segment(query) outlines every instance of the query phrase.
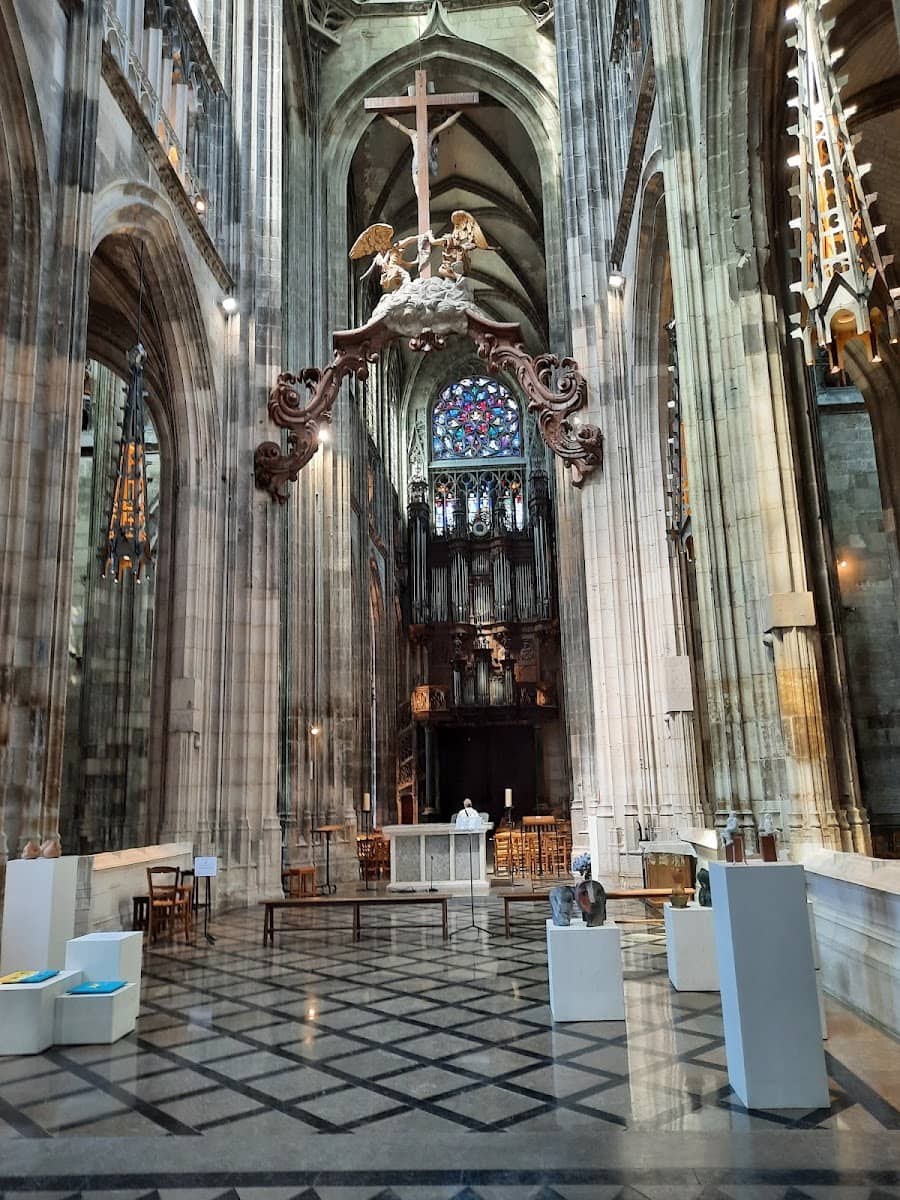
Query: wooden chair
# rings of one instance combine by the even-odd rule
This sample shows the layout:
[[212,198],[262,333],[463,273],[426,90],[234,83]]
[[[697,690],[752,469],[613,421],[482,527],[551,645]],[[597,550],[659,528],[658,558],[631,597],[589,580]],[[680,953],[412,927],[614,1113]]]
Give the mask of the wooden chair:
[[514,871],[512,830],[497,830],[494,835],[493,844],[494,848],[493,861],[494,875],[512,875]]
[[375,857],[379,880],[382,876],[390,877],[390,840],[384,836],[380,836],[376,842]]
[[360,878],[366,881],[378,878],[379,866],[377,860],[377,850],[380,839],[369,835],[357,835],[357,855],[359,867]]
[[317,869],[315,865],[301,865],[287,868],[283,881],[288,898],[298,898],[304,896],[316,896],[317,882],[316,877]]
[[168,928],[171,933],[178,923],[183,928],[186,943],[190,940],[192,885],[179,886],[179,868],[174,866],[147,867],[148,900],[147,940],[152,942],[162,929]]

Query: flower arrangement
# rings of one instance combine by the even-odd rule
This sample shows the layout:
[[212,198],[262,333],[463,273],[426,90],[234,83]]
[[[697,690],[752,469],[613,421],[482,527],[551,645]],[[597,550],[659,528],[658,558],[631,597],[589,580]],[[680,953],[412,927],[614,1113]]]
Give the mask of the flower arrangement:
[[573,871],[581,875],[586,878],[590,876],[591,868],[591,856],[587,851],[573,858],[572,865]]

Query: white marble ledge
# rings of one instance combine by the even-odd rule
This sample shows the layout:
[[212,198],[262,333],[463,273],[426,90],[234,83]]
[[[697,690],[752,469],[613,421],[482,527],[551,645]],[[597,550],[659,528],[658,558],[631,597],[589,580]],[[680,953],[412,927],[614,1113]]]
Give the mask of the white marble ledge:
[[654,854],[664,854],[688,856],[696,857],[696,851],[694,846],[691,842],[684,840],[669,840],[660,841],[640,841],[639,849],[643,855]]
[[107,852],[94,855],[92,861],[92,868],[94,872],[138,866],[139,867],[147,863],[154,863],[185,856],[193,857],[193,843],[187,842],[129,848],[116,852]]
[[900,861],[879,859],[851,853],[830,851],[808,844],[801,847],[795,856],[808,873],[822,876],[900,896]]
[[696,850],[717,852],[719,847],[719,838],[717,829],[701,828],[697,827],[678,830],[678,837],[693,846]]

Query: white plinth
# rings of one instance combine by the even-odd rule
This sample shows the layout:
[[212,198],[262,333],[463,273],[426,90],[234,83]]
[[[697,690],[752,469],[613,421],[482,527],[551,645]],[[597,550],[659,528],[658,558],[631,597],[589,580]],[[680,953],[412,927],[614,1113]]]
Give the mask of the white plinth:
[[621,931],[613,925],[590,928],[577,919],[568,927],[556,926],[550,918],[546,923],[550,1001],[551,1011],[554,1021],[566,1022],[589,1021],[623,1021],[625,1017],[624,988],[621,960]]
[[0,974],[7,974],[20,969],[60,969],[64,966],[66,942],[73,937],[78,856],[70,856],[56,859],[12,860],[7,863],[0,961]]
[[138,932],[96,932],[69,941],[66,950],[66,967],[83,971],[86,982],[117,980],[140,983],[141,973],[142,934]]
[[716,954],[712,908],[691,905],[682,909],[674,909],[670,903],[665,904],[664,913],[669,979],[675,989],[681,991],[719,991],[719,974]]
[[125,987],[114,993],[89,995],[61,995],[55,1002],[55,1023],[54,1042],[59,1045],[82,1044],[111,1044],[135,1029],[139,1006],[140,988],[138,983],[128,983]]
[[810,1109],[828,1107],[829,1099],[803,868],[792,863],[737,865],[709,864],[729,1082],[747,1108],[781,1109],[786,1108]]
[[400,892],[428,890],[432,883],[438,891],[469,895],[471,863],[472,889],[476,895],[487,895],[490,889],[486,863],[486,835],[494,826],[487,822],[474,830],[458,830],[455,824],[420,824],[385,826],[382,833],[390,840],[391,878],[388,890]]
[[78,971],[62,971],[56,976],[42,983],[32,985],[18,984],[0,984],[0,1055],[21,1055],[41,1053],[54,1043],[55,1002],[58,996],[82,980]]

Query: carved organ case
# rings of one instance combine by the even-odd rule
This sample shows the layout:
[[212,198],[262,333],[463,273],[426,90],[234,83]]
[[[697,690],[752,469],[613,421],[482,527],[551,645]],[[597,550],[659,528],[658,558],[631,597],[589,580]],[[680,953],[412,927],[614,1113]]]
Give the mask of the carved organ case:
[[[470,374],[448,384],[421,414],[410,444],[411,476],[408,492],[408,541],[406,615],[412,647],[414,683],[409,701],[412,732],[420,747],[417,772],[406,767],[398,781],[399,810],[406,819],[447,818],[463,785],[464,772],[456,779],[438,749],[442,726],[532,726],[522,734],[536,748],[533,783],[518,788],[528,812],[539,799],[564,805],[566,786],[557,779],[551,788],[543,768],[541,746],[551,724],[560,746],[557,697],[559,648],[550,493],[543,441],[524,415],[520,399],[501,380]],[[503,788],[496,788],[479,802],[498,820]]]

